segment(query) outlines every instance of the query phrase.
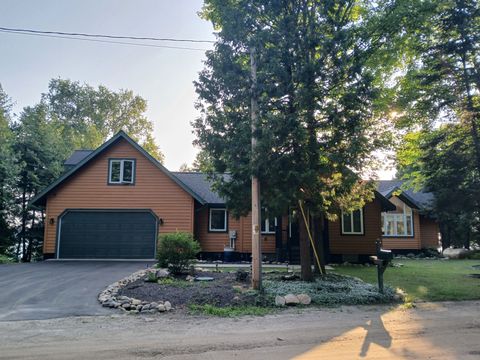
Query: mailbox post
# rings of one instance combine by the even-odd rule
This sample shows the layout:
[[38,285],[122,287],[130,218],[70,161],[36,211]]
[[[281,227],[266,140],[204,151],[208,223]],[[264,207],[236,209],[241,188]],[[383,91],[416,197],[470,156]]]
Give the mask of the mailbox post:
[[393,254],[390,250],[386,250],[382,249],[382,243],[381,239],[376,239],[376,256],[371,256],[370,258],[377,267],[378,283],[379,290],[383,295],[384,291],[383,275],[386,269],[393,258]]

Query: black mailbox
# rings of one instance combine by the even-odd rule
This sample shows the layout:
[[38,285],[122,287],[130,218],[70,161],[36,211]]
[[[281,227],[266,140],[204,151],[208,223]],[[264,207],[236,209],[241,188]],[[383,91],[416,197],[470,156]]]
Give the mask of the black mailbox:
[[378,259],[390,261],[393,260],[393,254],[391,250],[387,250],[381,249],[377,252],[377,255]]

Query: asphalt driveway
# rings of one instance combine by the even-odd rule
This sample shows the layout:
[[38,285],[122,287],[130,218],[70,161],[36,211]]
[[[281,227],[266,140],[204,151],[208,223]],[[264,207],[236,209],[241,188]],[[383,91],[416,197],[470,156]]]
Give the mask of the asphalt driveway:
[[47,261],[37,263],[0,265],[0,321],[11,320],[37,320],[73,316],[103,315],[111,313],[112,310],[101,307],[97,301],[97,295],[108,285],[134,272],[151,265],[153,262],[139,261]]

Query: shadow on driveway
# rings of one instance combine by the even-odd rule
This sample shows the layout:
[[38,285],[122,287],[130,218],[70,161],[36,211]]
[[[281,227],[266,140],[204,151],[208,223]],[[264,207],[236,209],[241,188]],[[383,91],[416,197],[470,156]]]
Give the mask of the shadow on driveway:
[[101,307],[97,300],[98,294],[108,285],[134,272],[152,265],[154,261],[48,261],[36,263],[0,265],[0,321],[11,320],[37,320],[73,316],[103,315],[111,313],[112,310]]

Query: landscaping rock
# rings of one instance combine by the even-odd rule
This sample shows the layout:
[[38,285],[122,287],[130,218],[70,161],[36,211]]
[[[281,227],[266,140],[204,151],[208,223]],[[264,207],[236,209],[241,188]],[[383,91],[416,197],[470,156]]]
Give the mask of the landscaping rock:
[[305,305],[310,305],[311,303],[311,297],[309,295],[305,294],[299,294],[298,296],[297,294],[298,301],[299,299],[300,304]]
[[131,303],[133,303],[131,304],[137,306],[142,304],[142,301],[137,299],[133,299]]
[[157,269],[156,276],[158,278],[166,278],[170,276],[170,271],[169,273],[168,269],[159,269],[158,271]]
[[172,306],[170,302],[169,301],[165,301],[163,305],[164,306],[166,311],[170,311],[172,308]]
[[298,297],[292,294],[288,294],[284,297],[285,300],[285,304],[288,305],[295,305],[299,304],[299,300]]
[[281,296],[278,296],[278,294],[275,298],[275,305],[278,306],[285,306],[286,304],[285,298]]
[[165,312],[166,310],[166,309],[165,305],[161,304],[157,306],[157,310],[160,312]]
[[470,252],[469,250],[461,248],[461,249],[448,248],[443,251],[443,255],[450,259],[464,259]]
[[187,275],[185,279],[186,281],[193,282],[195,279],[195,277],[190,275]]

